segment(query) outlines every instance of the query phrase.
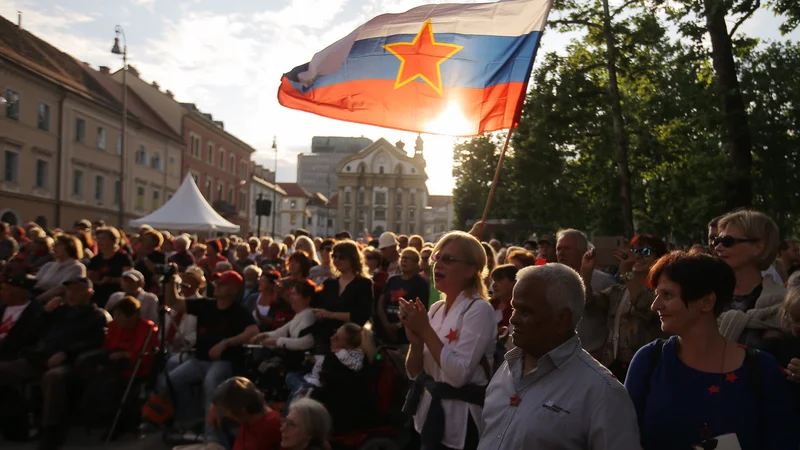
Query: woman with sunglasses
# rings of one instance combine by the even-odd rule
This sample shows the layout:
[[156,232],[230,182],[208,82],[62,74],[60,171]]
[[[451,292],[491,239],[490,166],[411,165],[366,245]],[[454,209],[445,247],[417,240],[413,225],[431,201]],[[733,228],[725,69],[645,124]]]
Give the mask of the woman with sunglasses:
[[736,277],[736,284],[733,296],[733,300],[720,317],[720,330],[724,336],[746,346],[758,347],[765,337],[779,336],[782,331],[781,317],[782,313],[781,307],[785,294],[785,286],[770,276],[764,277],[761,272],[770,267],[778,254],[779,234],[778,227],[770,217],[757,211],[744,210],[729,214],[720,219],[718,223],[719,234],[712,242],[716,255],[732,268]]
[[420,299],[400,299],[400,318],[410,345],[405,368],[414,382],[403,411],[414,416],[415,429],[420,434],[423,449],[477,449],[482,423],[482,407],[486,389],[492,372],[490,362],[493,356],[497,335],[494,309],[487,300],[487,291],[484,282],[486,266],[486,253],[477,238],[462,232],[451,232],[440,239],[433,251],[435,286],[444,299],[433,304],[428,312]]
[[614,254],[619,263],[619,275],[623,284],[615,285],[599,292],[592,292],[592,278],[595,267],[594,252],[587,252],[582,261],[581,273],[586,289],[587,300],[584,308],[608,315],[609,332],[606,341],[598,355],[601,363],[605,366],[623,383],[631,360],[639,348],[659,337],[663,336],[657,314],[650,309],[654,297],[647,280],[649,270],[658,258],[667,253],[667,246],[658,236],[645,234],[635,236],[631,241],[628,249],[619,249]]
[[335,277],[327,280],[323,283],[318,302],[315,306],[314,313],[318,322],[314,328],[313,333],[316,344],[316,353],[327,352],[330,346],[330,338],[343,325],[348,322],[352,322],[360,326],[364,325],[371,315],[373,302],[372,282],[366,272],[363,257],[356,243],[352,241],[346,240],[337,242],[332,249],[333,263],[332,272]]

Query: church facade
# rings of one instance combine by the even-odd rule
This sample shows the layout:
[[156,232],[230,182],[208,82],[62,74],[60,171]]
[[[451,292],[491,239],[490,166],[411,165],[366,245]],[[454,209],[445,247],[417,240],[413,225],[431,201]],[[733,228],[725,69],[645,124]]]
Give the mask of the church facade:
[[426,185],[427,178],[422,139],[418,135],[413,156],[408,156],[403,141],[393,145],[382,138],[357,153],[342,160],[335,170],[339,179],[337,221],[340,229],[350,232],[353,237],[364,237],[367,233],[376,238],[384,231],[392,231],[398,234],[422,234],[424,222],[423,213],[427,204],[428,191]]

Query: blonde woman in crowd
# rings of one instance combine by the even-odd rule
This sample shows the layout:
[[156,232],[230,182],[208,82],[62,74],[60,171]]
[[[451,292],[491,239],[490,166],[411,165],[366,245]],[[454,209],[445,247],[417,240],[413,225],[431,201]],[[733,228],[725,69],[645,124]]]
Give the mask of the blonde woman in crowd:
[[[415,430],[420,433],[423,449],[476,449],[482,429],[482,405],[492,370],[491,366],[497,335],[494,310],[487,300],[487,291],[484,283],[487,260],[486,254],[480,242],[471,235],[461,232],[451,232],[442,237],[434,249],[432,259],[435,263],[434,284],[444,299],[434,303],[428,312],[420,299],[400,299],[400,317],[410,344],[406,365],[408,375],[415,381],[404,408],[405,412],[414,416]],[[451,391],[446,399],[437,394],[443,390],[432,387],[441,384],[449,385]]]
[[779,334],[781,329],[781,307],[785,294],[785,287],[771,277],[762,277],[762,271],[768,269],[778,253],[779,235],[778,227],[771,218],[759,211],[745,210],[729,214],[720,219],[718,223],[719,235],[714,238],[712,244],[717,255],[732,268],[736,276],[736,284],[731,303],[719,318],[720,330],[725,337],[747,346],[757,347],[765,337],[771,337]]

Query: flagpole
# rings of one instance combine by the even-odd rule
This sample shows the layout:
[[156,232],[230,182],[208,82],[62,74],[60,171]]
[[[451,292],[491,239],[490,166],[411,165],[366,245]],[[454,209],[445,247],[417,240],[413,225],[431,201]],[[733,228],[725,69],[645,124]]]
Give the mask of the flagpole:
[[507,149],[513,129],[514,128],[509,128],[505,141],[503,145],[492,183],[485,205],[481,221],[485,222],[487,219],[492,200],[497,186],[498,181],[503,165]]

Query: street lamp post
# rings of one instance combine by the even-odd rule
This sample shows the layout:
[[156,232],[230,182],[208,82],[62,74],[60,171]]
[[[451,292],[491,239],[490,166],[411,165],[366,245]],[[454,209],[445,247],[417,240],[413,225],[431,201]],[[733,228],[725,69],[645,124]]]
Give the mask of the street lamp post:
[[[114,44],[111,50],[112,54],[121,55],[123,59],[122,106],[122,114],[120,154],[120,159],[119,168],[120,172],[119,185],[119,200],[118,225],[120,230],[124,229],[124,175],[127,135],[126,131],[127,127],[127,73],[128,69],[127,62],[127,40],[123,28],[118,25],[115,28],[116,36],[114,40]],[[120,50],[119,36],[121,35],[123,39],[123,46]]]
[[278,154],[278,150],[276,141],[276,137],[274,135],[273,140],[272,148],[275,152],[274,169],[273,191],[272,208],[272,238],[275,239],[276,237],[276,219],[277,211],[276,194],[278,185],[277,182],[277,172]]

